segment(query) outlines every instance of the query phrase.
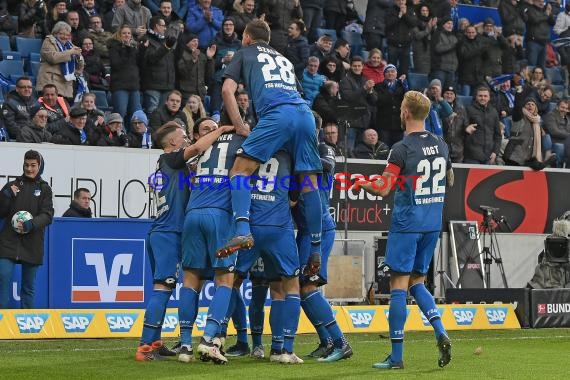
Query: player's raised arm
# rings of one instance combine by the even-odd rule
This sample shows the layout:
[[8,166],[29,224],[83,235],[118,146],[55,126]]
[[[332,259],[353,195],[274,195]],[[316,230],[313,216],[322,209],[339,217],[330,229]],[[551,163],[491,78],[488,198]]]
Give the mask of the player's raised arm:
[[250,130],[248,126],[246,126],[240,114],[238,105],[235,96],[238,87],[238,83],[234,79],[226,77],[223,83],[222,90],[222,96],[224,104],[224,107],[232,123],[236,127],[236,132],[240,135],[245,136],[249,135]]
[[222,134],[232,131],[235,128],[232,126],[221,126],[216,129],[202,137],[195,143],[184,148],[184,159],[187,160],[194,156],[202,153],[208,149]]

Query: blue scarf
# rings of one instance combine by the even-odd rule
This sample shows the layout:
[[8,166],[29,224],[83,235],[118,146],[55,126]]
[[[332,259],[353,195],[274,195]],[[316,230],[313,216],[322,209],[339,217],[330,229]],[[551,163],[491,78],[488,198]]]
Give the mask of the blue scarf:
[[[74,74],[75,68],[75,59],[72,55],[72,59],[70,61],[61,63],[60,65],[62,73],[66,81],[72,81],[76,79]],[[63,43],[56,38],[56,44],[60,52],[72,49],[73,45],[70,41]]]
[[144,132],[142,138],[141,148],[146,149],[150,149],[152,146],[152,142],[150,134],[147,129],[147,131]]
[[441,123],[439,116],[433,106],[432,106],[428,115],[428,118],[426,118],[425,123],[425,129],[430,132],[436,135],[441,136],[443,135],[443,131]]
[[75,103],[80,103],[84,93],[89,93],[89,90],[87,82],[84,77],[83,75],[76,75],[77,86],[76,90],[76,94],[74,100]]
[[514,104],[515,98],[514,100],[514,95],[510,90],[508,91],[502,91],[505,95],[508,101],[508,105],[509,109],[513,109],[514,108]]
[[81,144],[85,144],[87,139],[87,136],[85,131],[83,130],[85,129],[81,129],[79,130],[80,134],[80,138]]

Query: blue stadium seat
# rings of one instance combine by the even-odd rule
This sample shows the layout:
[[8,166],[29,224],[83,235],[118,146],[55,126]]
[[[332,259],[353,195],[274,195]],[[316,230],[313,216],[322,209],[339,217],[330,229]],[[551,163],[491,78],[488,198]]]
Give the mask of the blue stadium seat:
[[109,105],[106,92],[105,91],[97,90],[91,90],[91,94],[92,92],[96,97],[96,106],[99,110],[104,111],[108,111],[112,109]]
[[351,56],[362,56],[363,42],[361,33],[354,32],[342,31],[341,38],[345,40],[349,43],[351,50]]
[[37,77],[39,71],[40,63],[41,62],[37,62],[31,61],[30,64],[30,75]]
[[8,36],[4,35],[0,35],[0,49],[3,51],[8,51],[12,50],[10,44],[10,40]]
[[6,76],[19,75],[21,76],[24,75],[23,64],[23,63],[24,62],[20,61],[5,60],[0,62],[0,72]]
[[544,69],[545,75],[545,77],[549,80],[552,85],[560,85],[564,86],[564,79],[563,79],[561,71],[559,67],[553,67],[551,68],[546,68]]
[[331,29],[329,29],[317,28],[316,31],[317,38],[320,38],[321,36],[326,34],[330,36],[333,42],[333,48],[338,38],[336,31],[337,30]]
[[410,72],[407,77],[409,85],[412,90],[422,91],[429,86],[429,82],[428,75],[426,74],[416,73]]
[[456,98],[456,102],[461,106],[466,107],[472,103],[473,97],[471,96],[467,96],[457,95]]
[[41,57],[40,53],[31,52],[29,56],[30,62],[37,62],[39,63],[41,59]]
[[21,52],[22,57],[27,58],[29,57],[30,53],[39,53],[43,42],[42,39],[15,37],[17,51]]
[[16,51],[8,51],[2,50],[3,59],[6,60],[22,61],[21,53]]

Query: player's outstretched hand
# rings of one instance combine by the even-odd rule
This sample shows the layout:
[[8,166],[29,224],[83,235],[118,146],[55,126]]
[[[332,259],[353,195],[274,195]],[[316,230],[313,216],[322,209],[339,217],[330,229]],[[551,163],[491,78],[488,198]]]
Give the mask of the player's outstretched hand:
[[223,125],[218,128],[222,129],[222,134],[231,132],[235,130],[235,127],[232,125]]
[[307,276],[309,276],[311,280],[319,274],[321,265],[321,257],[320,253],[314,253],[310,255],[309,260],[307,264],[304,269],[303,273]]

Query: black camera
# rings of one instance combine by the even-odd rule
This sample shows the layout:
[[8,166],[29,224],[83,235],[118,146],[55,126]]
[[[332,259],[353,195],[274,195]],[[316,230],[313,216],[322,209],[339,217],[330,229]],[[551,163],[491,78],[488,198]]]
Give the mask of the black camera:
[[479,208],[482,212],[484,215],[489,216],[494,215],[492,214],[500,210],[499,209],[499,208],[492,207],[483,205],[480,205]]

